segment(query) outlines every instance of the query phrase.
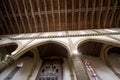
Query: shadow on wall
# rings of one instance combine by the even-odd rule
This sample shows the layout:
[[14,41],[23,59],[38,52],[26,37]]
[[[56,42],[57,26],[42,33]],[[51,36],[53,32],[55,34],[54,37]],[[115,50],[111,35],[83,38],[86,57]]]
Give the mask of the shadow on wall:
[[10,44],[1,45],[0,48],[0,61],[4,60],[8,60],[6,59],[11,56],[11,53],[17,49],[18,45],[14,43],[10,43]]

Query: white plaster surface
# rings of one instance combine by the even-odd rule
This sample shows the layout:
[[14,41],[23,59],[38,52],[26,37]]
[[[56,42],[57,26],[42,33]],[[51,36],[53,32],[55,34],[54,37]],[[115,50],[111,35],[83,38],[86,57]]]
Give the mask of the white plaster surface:
[[95,57],[89,56],[85,56],[86,59],[91,63],[92,63],[92,66],[95,70],[97,74],[100,79],[101,80],[120,80],[114,73],[115,72],[110,71],[112,70],[108,68],[105,63],[103,63],[102,59]]

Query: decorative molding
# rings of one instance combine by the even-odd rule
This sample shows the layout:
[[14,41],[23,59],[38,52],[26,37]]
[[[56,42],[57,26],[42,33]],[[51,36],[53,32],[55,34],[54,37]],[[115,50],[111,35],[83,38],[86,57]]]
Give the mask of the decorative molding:
[[102,36],[106,35],[104,36],[113,35],[120,35],[120,32],[112,32],[108,33],[98,33],[84,34],[76,34],[70,35],[70,34],[58,36],[59,35],[53,36],[41,36],[37,37],[39,36],[29,37],[24,37],[14,38],[7,36],[4,37],[11,39],[12,40],[19,40],[32,39],[40,39],[53,38],[58,38],[71,37],[82,37],[95,36]]

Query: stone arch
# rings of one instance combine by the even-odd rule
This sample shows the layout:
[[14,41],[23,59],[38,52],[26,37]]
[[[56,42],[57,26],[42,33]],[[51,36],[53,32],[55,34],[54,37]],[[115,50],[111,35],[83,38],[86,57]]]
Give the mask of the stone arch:
[[39,58],[38,55],[38,51],[36,49],[33,49],[29,51],[32,52],[34,56],[32,69],[31,69],[27,78],[27,80],[31,80],[30,79],[37,65],[37,62]]
[[52,43],[57,44],[61,46],[67,50],[69,58],[71,56],[71,54],[70,56],[71,51],[69,47],[66,43],[58,41],[50,40],[46,40],[48,41],[44,41],[36,43],[28,47],[23,50],[21,50],[21,52],[17,54],[11,56],[15,59],[17,59],[18,58],[26,52],[34,48],[48,43]]
[[[37,63],[36,63],[38,59],[37,50],[36,49],[33,49],[29,51],[32,52],[33,56],[34,55],[33,59],[33,63],[29,73],[28,72],[27,80],[30,80],[31,77],[33,72],[34,72],[35,68]],[[1,70],[2,68],[1,72],[4,71],[5,68],[10,67],[7,65],[11,65],[16,62],[15,61],[14,59],[13,61],[13,57],[12,59],[10,55],[10,59],[5,63],[4,61],[5,65],[4,64],[2,65],[3,67],[0,67]],[[6,46],[12,45],[14,45],[12,44],[19,46],[15,43],[10,43],[8,44],[0,45],[0,47],[3,46],[1,47],[8,45]],[[25,54],[24,52],[23,56]],[[20,57],[23,55],[19,56]],[[13,50],[13,52],[14,52],[14,51]],[[17,57],[17,59],[18,59],[18,58]],[[3,65],[4,65],[5,66],[3,66]]]
[[[99,39],[101,40],[97,39],[91,39],[93,38],[89,39],[86,39],[78,42],[77,45],[77,49],[78,51],[78,47],[85,43],[90,41],[94,42],[103,43],[101,44],[106,44],[107,46],[106,48],[105,46],[104,52],[100,52],[100,57],[99,55],[100,59],[102,55],[103,59],[106,63],[111,69],[114,73],[114,71],[113,68],[110,63],[108,59],[107,52],[110,48],[112,48],[111,44],[112,45],[115,46],[120,47],[120,44],[118,43],[104,40]],[[117,77],[114,78],[119,79]]]
[[76,44],[77,49],[80,45],[85,43],[89,41],[98,42],[107,44],[116,46],[120,47],[120,44],[118,43],[117,43],[110,41],[102,40],[98,39],[94,39],[90,38],[91,39],[83,39],[82,41],[78,41]]
[[[108,67],[120,78],[120,73],[119,73],[115,70],[113,65],[111,64],[110,59],[108,53],[108,51],[114,47],[115,47],[117,46],[109,45],[105,47],[103,51],[103,56]],[[120,47],[119,46],[119,48],[120,48]]]
[[[69,67],[70,72],[71,80],[74,80],[73,77],[74,79],[73,68],[71,61],[72,61],[70,55],[71,57],[70,53],[71,55],[71,51],[69,47],[66,43],[58,41],[52,40],[46,40],[48,41],[44,41],[36,43],[32,45],[27,48],[26,48],[19,53],[15,55],[12,56],[14,57],[12,58],[17,59],[26,52],[34,48],[45,44],[52,43],[56,44],[61,46],[67,50],[67,53],[68,59],[67,59]],[[28,43],[28,45],[29,45],[29,44]]]
[[[37,65],[37,62],[39,58],[38,55],[38,51],[36,49],[32,49],[28,51],[24,53],[24,54],[20,56],[18,60],[21,59],[24,59],[24,57],[27,57],[26,54],[31,56],[32,56],[32,61],[30,67],[31,65],[30,71],[29,69],[28,75],[25,76],[27,76],[26,79],[26,80],[30,80],[33,73],[34,72]],[[14,62],[17,61],[17,60],[14,60]],[[29,53],[30,51],[30,55]],[[27,52],[28,52],[28,53],[27,54]],[[31,54],[32,54],[33,55],[31,55]],[[29,59],[28,58],[28,60],[29,60]],[[26,65],[26,64],[25,63],[25,65]]]

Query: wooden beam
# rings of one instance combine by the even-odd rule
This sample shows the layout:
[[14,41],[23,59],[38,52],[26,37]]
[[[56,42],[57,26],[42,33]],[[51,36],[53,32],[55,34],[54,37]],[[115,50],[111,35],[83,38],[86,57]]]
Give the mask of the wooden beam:
[[39,4],[40,6],[39,1],[40,0],[36,0],[38,11],[38,13],[40,20],[42,32],[44,31],[43,22],[41,14],[40,8]]
[[5,4],[3,0],[2,0],[4,9],[5,9],[5,12],[10,23],[11,28],[13,32],[14,34],[15,32],[15,28],[14,30],[13,24],[9,15]]
[[20,8],[18,2],[18,0],[15,0],[17,7],[18,11],[22,24],[25,34],[26,32],[25,26],[21,13]]
[[47,27],[48,31],[50,31],[49,28],[49,21],[47,11],[46,0],[44,0],[44,5],[45,11],[45,15],[47,23]]
[[108,0],[108,3],[106,12],[104,21],[103,26],[105,29],[106,27],[107,17],[109,12],[110,4],[110,0]]
[[120,27],[119,23],[120,25],[120,13],[119,15],[120,10],[118,13],[117,24],[116,22],[116,27],[119,28]]
[[[86,8],[81,8],[80,10],[78,9],[74,9],[74,13],[78,13],[79,11],[84,12],[86,12]],[[59,14],[59,10],[54,10],[53,13],[55,14]],[[67,9],[67,13],[72,13],[72,9]],[[63,10],[60,10],[61,15],[63,13],[64,15],[65,11],[66,10],[61,9]],[[102,11],[106,11],[107,9],[107,7],[102,7]],[[93,10],[93,8],[88,8],[88,12],[92,12]],[[39,15],[39,13],[40,12],[36,11],[35,10],[34,15]],[[45,11],[41,11],[41,15],[45,15],[46,14]],[[97,8],[94,9],[94,11],[99,11],[101,9],[97,7]],[[30,16],[33,14],[31,12],[27,12],[29,17]],[[47,14],[51,14],[52,12],[51,11],[47,11]],[[113,10],[114,8],[115,7],[110,7],[109,10]],[[19,17],[19,14],[17,13],[14,15],[17,17]],[[26,14],[25,13],[21,13],[22,16],[26,16]],[[116,10],[120,8],[120,6],[117,6]],[[13,17],[13,15],[11,14],[8,15],[11,17]],[[8,16],[4,15],[2,16],[6,17]]]
[[74,0],[72,0],[72,30],[73,30],[75,26],[74,25]]
[[80,22],[81,24],[80,18],[81,20],[81,0],[79,0],[79,6],[78,19],[78,29],[81,29],[81,25]]
[[6,22],[5,18],[3,16],[1,9],[0,10],[0,15],[3,21],[5,26],[1,26],[4,27],[6,27],[8,33],[10,34],[9,28],[7,27],[9,27]]
[[25,5],[25,1],[23,0],[22,1],[24,8],[25,14],[28,24],[29,28],[29,32],[32,33],[32,29],[30,23],[28,13]]
[[58,10],[59,22],[59,30],[61,30],[61,21],[60,10],[60,1],[58,0]]
[[110,23],[109,27],[110,26],[111,29],[112,25],[112,24],[115,13],[118,2],[118,0],[115,0],[115,2],[113,12],[111,18]]
[[93,24],[94,18],[95,8],[96,0],[94,0],[93,3],[93,8],[91,18],[91,28],[92,30],[94,25]]
[[7,33],[4,32],[6,32],[4,28],[2,21],[1,23],[1,18],[0,20],[0,28],[2,32],[0,32],[1,33],[2,33],[3,35]]
[[65,27],[66,29],[64,30],[68,30],[67,27],[68,29],[67,22],[67,0],[65,0]]
[[29,0],[30,5],[31,9],[31,11],[33,19],[35,25],[35,29],[36,33],[38,32],[38,28],[35,17],[33,8],[31,0]]
[[53,11],[53,0],[49,0],[51,1],[51,9],[53,21],[54,32],[55,30],[55,17]]
[[12,4],[10,0],[7,1],[9,2],[12,13],[15,20],[16,26],[17,24],[18,33],[22,32],[21,31],[16,17]]
[[103,4],[103,0],[101,0],[100,5],[100,10],[98,16],[97,28],[99,29],[100,27],[100,22],[102,10]]
[[86,4],[86,10],[85,15],[84,19],[85,17],[84,21],[85,21],[84,25],[84,29],[88,28],[87,27],[86,23],[87,25],[87,21],[88,9],[88,0],[85,0]]

